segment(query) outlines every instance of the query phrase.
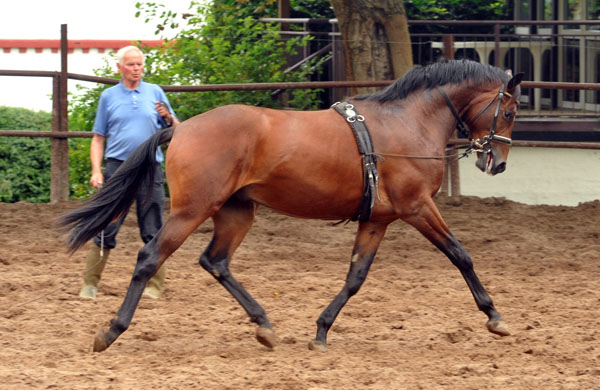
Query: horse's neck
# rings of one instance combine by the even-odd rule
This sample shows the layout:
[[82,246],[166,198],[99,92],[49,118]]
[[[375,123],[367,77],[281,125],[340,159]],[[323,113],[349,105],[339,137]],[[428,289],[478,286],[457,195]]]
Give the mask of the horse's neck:
[[[443,87],[448,96],[458,113],[461,118],[465,116],[464,115],[468,110],[471,105],[473,100],[473,96],[478,93],[476,86],[454,86],[449,88],[447,87]],[[448,106],[447,105],[444,100],[444,106]]]
[[[406,111],[419,121],[425,125],[421,130],[428,139],[435,140],[439,147],[445,147],[455,131],[457,123],[457,119],[450,107],[440,92],[436,87],[423,92],[423,95],[416,99]],[[442,87],[456,110],[460,118],[470,107],[469,95],[465,91],[450,87]]]
[[[466,114],[471,108],[475,101],[475,97],[482,93],[482,92],[478,86],[470,85],[455,85],[450,87],[446,86],[442,87],[450,100],[452,107],[446,101],[442,95],[438,92],[442,111],[450,115],[452,125],[450,126],[449,133],[449,139],[457,127],[458,122],[462,121],[467,126],[468,126]],[[453,107],[456,112],[453,114]]]

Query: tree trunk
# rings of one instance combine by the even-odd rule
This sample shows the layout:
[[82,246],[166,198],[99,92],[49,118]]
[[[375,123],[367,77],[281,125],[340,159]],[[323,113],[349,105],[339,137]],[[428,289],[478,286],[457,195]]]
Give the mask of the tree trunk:
[[[347,79],[359,81],[395,79],[402,76],[413,66],[411,44],[406,15],[402,0],[355,0],[351,1],[337,0],[331,0],[337,18],[345,49]],[[367,93],[376,90],[376,88],[360,88],[352,93]]]

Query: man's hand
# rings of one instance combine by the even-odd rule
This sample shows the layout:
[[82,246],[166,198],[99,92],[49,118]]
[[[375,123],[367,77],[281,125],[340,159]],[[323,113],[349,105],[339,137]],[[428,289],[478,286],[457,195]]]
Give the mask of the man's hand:
[[171,126],[173,123],[173,117],[170,112],[166,103],[156,101],[155,104],[156,109],[160,116],[163,117],[167,126]]
[[94,187],[98,189],[99,189],[103,186],[104,178],[102,173],[94,173],[91,175],[90,182],[88,183]]

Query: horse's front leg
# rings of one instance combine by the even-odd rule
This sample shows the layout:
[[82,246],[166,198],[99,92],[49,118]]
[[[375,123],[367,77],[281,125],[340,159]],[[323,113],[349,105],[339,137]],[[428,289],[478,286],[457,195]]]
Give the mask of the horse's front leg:
[[508,336],[510,333],[507,325],[495,308],[491,299],[479,279],[474,270],[473,263],[467,252],[451,233],[440,214],[432,199],[430,199],[420,210],[417,214],[404,220],[416,228],[439,249],[443,252],[460,271],[468,286],[479,309],[488,316],[487,327],[490,332],[503,336]]
[[377,224],[369,222],[361,222],[359,225],[352,254],[350,269],[347,275],[345,284],[340,292],[322,313],[317,321],[317,337],[309,342],[309,349],[314,350],[325,350],[327,345],[327,334],[329,330],[342,308],[350,298],[357,293],[365,280],[378,248],[385,234],[387,224]]

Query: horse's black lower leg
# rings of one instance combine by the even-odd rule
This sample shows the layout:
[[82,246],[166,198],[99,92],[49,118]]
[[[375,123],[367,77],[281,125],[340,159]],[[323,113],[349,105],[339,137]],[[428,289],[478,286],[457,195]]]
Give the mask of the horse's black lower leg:
[[510,334],[506,325],[501,316],[495,308],[491,298],[483,286],[475,272],[473,267],[473,263],[470,257],[466,251],[454,236],[450,235],[449,241],[439,245],[439,249],[444,253],[458,269],[461,273],[467,284],[473,296],[478,308],[488,316],[487,326],[490,331],[497,334],[505,336]]
[[249,315],[251,321],[259,325],[256,335],[259,342],[272,349],[275,344],[275,338],[272,330],[272,326],[261,306],[233,276],[229,269],[229,263],[233,254],[251,227],[254,219],[255,206],[253,202],[240,200],[234,196],[213,216],[215,228],[213,237],[209,245],[199,260],[200,265],[206,270],[233,296]]
[[94,343],[94,351],[98,352],[106,349],[128,328],[146,285],[148,281],[163,263],[183,242],[200,223],[204,220],[205,216],[201,215],[195,218],[190,218],[190,213],[186,212],[178,213],[172,210],[172,214],[154,238],[139,251],[138,258],[126,296],[116,316],[111,322],[109,330],[105,333],[102,329],[97,333]]
[[487,327],[490,332],[505,336],[510,334],[507,326],[500,315],[496,310],[490,297],[481,283],[474,270],[472,260],[466,251],[450,232],[438,211],[432,199],[429,199],[421,208],[417,214],[405,219],[409,223],[415,227],[439,249],[443,252],[460,271],[468,286],[479,309],[485,313],[488,317]]
[[366,279],[368,273],[382,238],[383,238],[387,225],[378,225],[370,223],[360,223],[354,247],[349,271],[346,278],[346,281],[341,291],[321,314],[317,321],[317,330],[316,339],[309,341],[309,349],[316,350],[322,350],[326,349],[328,331],[343,307],[351,297],[357,293]]
[[[210,246],[200,258],[200,264],[205,269],[231,294],[246,311],[252,322],[258,324],[259,328],[267,329],[272,331],[272,326],[266,315],[264,309],[260,306],[240,283],[234,278],[229,269],[228,265],[229,259],[225,257],[209,257]],[[270,348],[274,348],[274,340],[267,336],[270,332],[264,332],[264,330],[257,331],[257,337],[259,341]]]
[[145,287],[148,281],[158,268],[158,253],[156,249],[156,241],[154,238],[140,250],[138,254],[138,258],[126,296],[122,304],[115,317],[111,321],[108,332],[100,330],[95,339],[94,344],[94,352],[99,352],[104,350],[110,346],[121,334],[127,330],[130,324]]
[[326,348],[328,331],[332,325],[342,308],[352,296],[356,294],[364,282],[375,255],[375,253],[370,253],[356,259],[357,254],[353,254],[353,261],[350,266],[350,269],[346,278],[346,282],[341,291],[321,314],[317,321],[317,331],[316,338],[309,343],[309,348],[313,350],[322,350]]

